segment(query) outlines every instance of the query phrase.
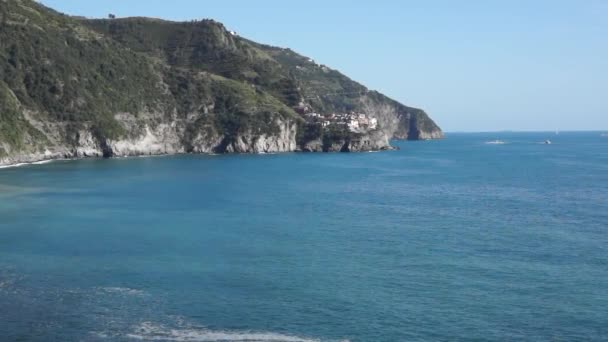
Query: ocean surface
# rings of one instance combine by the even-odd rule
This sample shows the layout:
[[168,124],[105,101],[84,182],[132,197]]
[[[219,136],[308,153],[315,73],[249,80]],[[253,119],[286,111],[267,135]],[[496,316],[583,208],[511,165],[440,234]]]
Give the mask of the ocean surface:
[[[596,133],[559,133],[448,134],[443,141],[395,142],[402,150],[376,153],[191,156],[65,161],[0,170],[0,341],[246,341],[250,342],[491,340],[566,341],[608,340],[608,138]],[[486,144],[497,139],[505,144]],[[551,146],[540,143],[551,138]]]

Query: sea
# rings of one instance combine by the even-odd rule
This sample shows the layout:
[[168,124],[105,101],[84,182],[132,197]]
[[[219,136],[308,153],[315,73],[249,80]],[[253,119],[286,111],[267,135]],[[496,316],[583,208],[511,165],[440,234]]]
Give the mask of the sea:
[[186,155],[159,157],[64,161],[0,169],[0,341],[215,341],[219,342],[476,341],[608,341],[608,138],[597,132],[502,133],[448,133],[443,141],[393,142],[401,150],[372,153],[296,153],[253,155]]

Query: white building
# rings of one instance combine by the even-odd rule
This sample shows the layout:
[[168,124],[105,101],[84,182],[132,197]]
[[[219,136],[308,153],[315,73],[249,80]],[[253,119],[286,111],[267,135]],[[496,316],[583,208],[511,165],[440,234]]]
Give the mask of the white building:
[[359,127],[359,121],[357,120],[350,120],[348,123],[348,128],[352,130],[360,128]]
[[306,116],[314,118],[321,118],[321,115],[317,113],[313,113],[315,112],[306,114]]
[[369,128],[372,129],[376,129],[378,124],[378,122],[376,118],[370,118],[369,121]]

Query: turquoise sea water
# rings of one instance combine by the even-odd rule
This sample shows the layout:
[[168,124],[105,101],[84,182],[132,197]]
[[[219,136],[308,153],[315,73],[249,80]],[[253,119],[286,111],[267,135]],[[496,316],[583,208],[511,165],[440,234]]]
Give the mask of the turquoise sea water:
[[[442,141],[397,143],[401,151],[352,154],[294,154],[223,156],[186,156],[70,161],[0,170],[0,340],[13,341],[362,341],[495,340],[608,340],[608,139],[597,133],[499,133],[495,134],[452,134]],[[484,144],[497,138],[507,142],[503,145]],[[553,145],[538,144],[549,137]]]

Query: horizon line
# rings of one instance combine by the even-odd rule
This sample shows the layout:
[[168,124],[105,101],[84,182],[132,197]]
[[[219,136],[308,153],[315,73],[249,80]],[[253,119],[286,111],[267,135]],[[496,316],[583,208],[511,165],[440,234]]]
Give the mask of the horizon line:
[[608,132],[608,129],[586,129],[564,130],[556,130],[538,129],[540,130],[532,129],[530,130],[526,129],[516,130],[507,129],[503,130],[474,130],[470,131],[462,130],[444,130],[443,133],[556,133],[554,132],[563,133],[571,133],[584,132],[591,133],[596,132],[600,133],[604,132]]

